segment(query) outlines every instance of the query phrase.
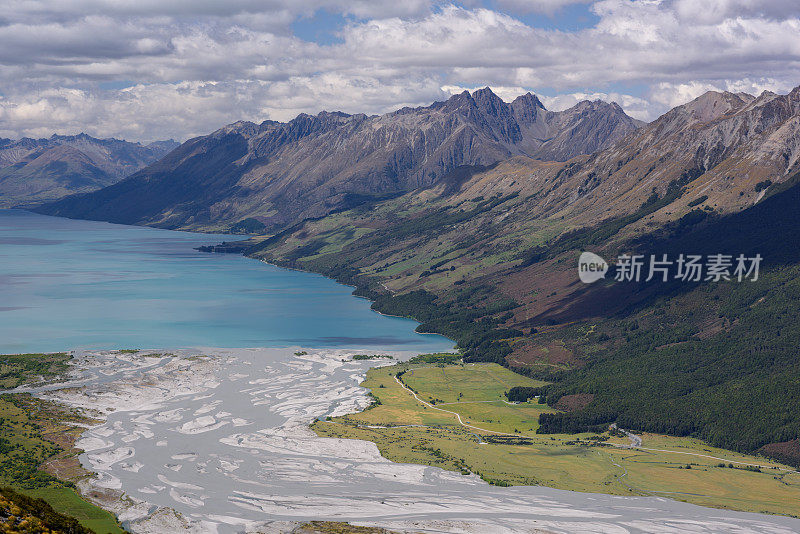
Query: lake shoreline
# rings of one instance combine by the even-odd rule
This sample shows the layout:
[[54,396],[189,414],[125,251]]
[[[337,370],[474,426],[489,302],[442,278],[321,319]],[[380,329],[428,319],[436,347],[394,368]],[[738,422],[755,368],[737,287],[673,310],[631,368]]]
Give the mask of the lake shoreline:
[[195,247],[219,236],[44,216],[32,213],[13,210],[0,212],[0,253],[7,259],[0,266],[4,300],[0,307],[0,354],[59,351],[66,348],[92,350],[145,347],[177,348],[199,346],[227,347],[258,346],[290,347],[296,345],[338,348],[354,347],[363,348],[432,351],[452,348],[453,341],[442,337],[418,335],[412,331],[418,324],[405,319],[383,317],[371,311],[369,302],[352,298],[352,290],[321,275],[265,265],[237,255],[215,255],[196,252]]

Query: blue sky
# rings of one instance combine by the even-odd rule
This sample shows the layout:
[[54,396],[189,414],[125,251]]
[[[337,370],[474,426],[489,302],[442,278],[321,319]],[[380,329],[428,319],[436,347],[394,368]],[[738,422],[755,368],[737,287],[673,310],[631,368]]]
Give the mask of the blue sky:
[[163,0],[12,0],[0,21],[0,136],[15,137],[87,132],[92,135],[145,141],[171,137],[179,140],[209,132],[236,120],[288,120],[302,112],[315,113],[326,109],[380,114],[406,105],[426,105],[466,89],[490,86],[505,100],[531,90],[552,110],[564,109],[585,98],[615,101],[634,117],[648,120],[709,90],[786,92],[800,83],[800,2],[785,0],[467,0],[452,3],[433,0]]
[[[534,11],[522,10],[514,13],[516,18],[527,25],[533,27],[571,32],[592,27],[599,21],[599,17],[591,11],[589,3],[577,3],[557,8],[552,11]],[[298,17],[291,25],[292,31],[297,37],[323,45],[328,45],[342,42],[341,29],[348,23],[365,21],[351,14],[345,14],[332,9],[317,9],[311,14],[305,14]],[[507,11],[501,3],[492,0],[481,3],[482,7],[499,12]],[[471,7],[460,2],[454,2],[452,4],[467,8]]]
[[318,9],[311,14],[299,16],[291,25],[291,31],[297,37],[304,40],[316,43],[320,45],[330,45],[342,43],[341,29],[347,24],[356,22],[357,19],[351,15],[350,16],[327,9]]

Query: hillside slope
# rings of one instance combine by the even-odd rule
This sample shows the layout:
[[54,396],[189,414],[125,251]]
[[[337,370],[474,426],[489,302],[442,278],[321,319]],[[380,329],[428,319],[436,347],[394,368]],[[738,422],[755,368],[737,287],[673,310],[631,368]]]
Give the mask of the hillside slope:
[[[710,93],[675,109],[603,151],[564,162],[546,162],[518,156],[489,167],[459,167],[431,187],[307,223],[269,241],[276,257],[285,256],[297,260],[313,255],[294,249],[302,243],[305,251],[344,251],[350,243],[361,256],[347,264],[368,267],[364,272],[382,279],[392,291],[431,290],[457,282],[505,272],[506,286],[528,275],[552,276],[539,264],[565,251],[588,246],[614,248],[615,243],[648,234],[695,211],[714,216],[736,213],[753,205],[798,172],[800,134],[791,128],[800,120],[800,89],[785,95],[763,95],[757,99],[722,93]],[[448,269],[448,277],[422,275],[429,267],[428,261]],[[542,298],[529,311],[532,317],[547,310]],[[721,109],[713,114],[698,114],[707,107]],[[521,295],[512,295],[522,303],[529,299]],[[725,101],[733,105],[722,112]],[[712,156],[706,146],[716,147]]]
[[[382,311],[415,317],[423,323],[420,330],[439,332],[458,340],[468,360],[494,361],[555,382],[547,400],[571,407],[575,414],[545,421],[544,430],[578,430],[617,421],[628,428],[702,436],[713,444],[745,451],[778,451],[784,460],[800,463],[800,404],[792,387],[800,378],[796,354],[796,276],[800,261],[797,251],[800,196],[798,160],[800,88],[786,95],[710,93],[673,110],[605,150],[565,162],[545,162],[519,156],[490,167],[462,167],[435,186],[300,224],[262,241],[252,241],[246,253],[279,264],[320,272],[354,285]],[[761,254],[763,274],[758,282],[634,284],[612,283],[582,284],[577,277],[577,256],[587,248],[612,261],[623,252],[658,254]]]
[[161,141],[146,145],[113,139],[97,139],[84,134],[74,136],[55,136],[45,139],[24,138],[19,140],[0,139],[0,208],[28,206],[59,199],[72,194],[94,191],[115,183],[161,157],[179,145],[173,141]]
[[460,165],[489,165],[518,154],[541,159],[565,159],[609,146],[613,142],[636,130],[641,123],[627,116],[618,105],[599,102],[583,102],[563,112],[548,112],[534,95],[528,94],[506,104],[486,87],[471,94],[467,91],[427,107],[406,108],[381,116],[352,115],[324,112],[314,117],[304,114],[287,123],[267,121],[259,125],[247,122],[234,123],[207,136],[190,140],[163,160],[140,171],[123,182],[93,194],[70,198],[44,208],[43,213],[124,223],[188,229],[226,229],[244,219],[253,219],[270,230],[311,217],[318,217],[374,199],[435,185]]

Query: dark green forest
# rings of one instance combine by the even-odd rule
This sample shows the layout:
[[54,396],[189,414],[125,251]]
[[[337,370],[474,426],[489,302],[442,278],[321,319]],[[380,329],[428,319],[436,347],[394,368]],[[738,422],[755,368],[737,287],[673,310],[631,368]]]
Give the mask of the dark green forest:
[[[563,394],[594,393],[594,400],[582,411],[541,416],[541,433],[572,432],[600,429],[614,422],[625,428],[678,435],[691,435],[707,440],[712,445],[750,453],[769,443],[791,441],[800,435],[800,284],[800,185],[785,188],[754,207],[729,217],[718,217],[690,230],[675,224],[663,234],[639,241],[640,252],[760,254],[765,258],[758,281],[681,284],[669,283],[653,290],[650,299],[624,315],[604,323],[596,334],[619,340],[615,347],[595,353],[583,368],[563,374],[547,392],[547,404],[554,405]],[[799,457],[787,459],[800,466]]]

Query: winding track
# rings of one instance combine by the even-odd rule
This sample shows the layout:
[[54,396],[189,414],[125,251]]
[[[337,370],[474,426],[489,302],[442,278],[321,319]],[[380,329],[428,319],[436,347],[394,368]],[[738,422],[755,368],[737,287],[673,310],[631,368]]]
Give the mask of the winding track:
[[457,412],[455,412],[439,408],[421,399],[414,391],[409,388],[395,375],[394,378],[399,385],[408,392],[419,402],[427,407],[456,416],[457,420],[462,426],[483,432],[500,435],[519,437],[526,437],[532,439],[536,438],[522,434],[511,434],[489,430],[465,423]]
[[[641,437],[635,435],[623,429],[619,429],[633,442],[629,445],[617,444],[609,443],[609,445],[619,448],[679,454],[706,458],[739,465],[756,467],[767,469],[773,469],[772,466],[744,462],[691,452],[649,448],[641,446],[642,442]],[[493,431],[465,423],[457,412],[446,410],[435,406],[421,399],[414,391],[409,388],[395,375],[394,379],[400,386],[414,397],[419,402],[429,408],[447,413],[455,416],[460,424],[465,427],[487,433],[498,435],[529,438],[530,439],[537,439],[541,436],[530,436],[523,434],[515,434]],[[797,471],[796,469],[788,468],[776,468],[781,471],[790,472]],[[485,401],[488,402],[497,402],[495,401]]]

